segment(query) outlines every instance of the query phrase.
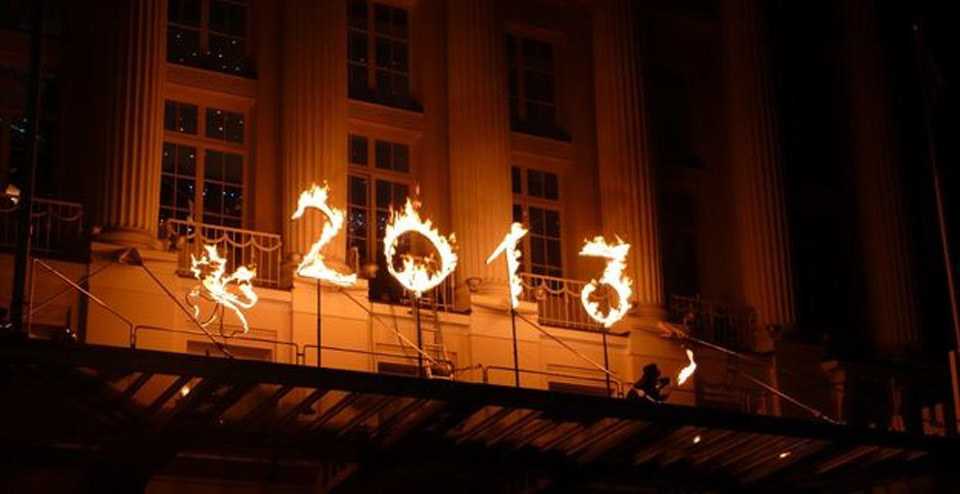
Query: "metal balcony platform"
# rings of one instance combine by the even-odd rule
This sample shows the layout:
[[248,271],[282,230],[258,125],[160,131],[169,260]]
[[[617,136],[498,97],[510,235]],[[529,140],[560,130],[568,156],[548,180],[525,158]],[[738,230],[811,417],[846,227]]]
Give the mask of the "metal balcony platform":
[[939,438],[697,408],[647,404],[615,399],[488,385],[110,347],[73,345],[2,337],[0,341],[0,469],[74,471],[102,491],[140,491],[150,478],[190,477],[238,482],[266,482],[317,492],[519,492],[546,489],[573,492],[683,488],[684,492],[769,491],[786,492],[857,481],[859,486],[948,465],[960,445],[956,438]]

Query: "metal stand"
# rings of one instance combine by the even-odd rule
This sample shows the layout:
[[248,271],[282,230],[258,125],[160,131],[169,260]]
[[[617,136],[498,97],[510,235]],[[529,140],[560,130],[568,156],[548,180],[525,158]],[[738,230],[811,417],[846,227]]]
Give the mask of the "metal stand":
[[515,386],[519,388],[520,386],[520,375],[518,357],[518,345],[516,325],[516,320],[517,310],[511,306],[511,319],[512,327],[513,349],[513,353],[515,377]]
[[317,322],[316,326],[317,342],[317,367],[321,367],[322,341],[322,319],[321,315],[322,291],[322,283],[320,279],[317,279]]
[[424,377],[423,356],[422,331],[421,330],[420,305],[420,297],[414,293],[413,301],[413,305],[416,324],[418,355],[418,377]]
[[603,350],[604,362],[604,366],[607,371],[605,375],[607,396],[610,397],[611,386],[608,351],[607,338],[607,331],[605,327],[602,332]]

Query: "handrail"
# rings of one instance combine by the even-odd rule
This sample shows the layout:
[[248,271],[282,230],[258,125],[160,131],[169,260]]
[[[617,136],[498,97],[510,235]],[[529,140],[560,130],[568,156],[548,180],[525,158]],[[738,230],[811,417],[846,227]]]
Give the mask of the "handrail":
[[[373,356],[394,358],[417,361],[420,357],[403,354],[397,354],[380,352],[347,348],[330,346],[323,346],[319,349],[326,350],[337,351],[347,353],[353,353]],[[303,351],[304,363],[306,362],[307,350],[310,349],[316,349],[319,347],[315,344],[307,344],[303,346]],[[434,363],[439,364],[444,363],[450,365],[450,368],[453,368],[453,361],[444,359],[436,359]]]
[[[304,354],[300,349],[300,346],[294,342],[256,337],[237,336],[221,335],[211,335],[216,339],[218,337],[224,339],[224,345],[227,345],[227,340],[240,340],[281,345],[290,347],[294,349],[294,363],[299,364]],[[132,329],[131,336],[131,348],[136,348],[137,341],[137,334],[142,330],[146,330],[198,336],[208,336],[202,332],[179,329],[167,328],[159,326],[149,325],[137,325]]]
[[596,332],[602,330],[602,326],[589,316],[581,304],[581,292],[585,282],[578,280],[528,273],[520,273],[522,287],[521,300],[537,303],[538,312],[538,321],[543,325],[568,329],[590,331]]
[[282,282],[281,257],[282,238],[277,234],[209,224],[200,222],[174,219],[166,219],[160,229],[160,238],[170,241],[170,248],[179,252],[178,261],[178,270],[181,275],[190,275],[191,256],[202,254],[204,245],[213,245],[222,246],[229,251],[228,260],[235,266],[244,265],[256,267],[255,283],[272,287],[280,287]]
[[[39,266],[46,270],[70,285],[75,289],[85,294],[88,298],[96,303],[113,315],[128,325],[132,329],[134,325],[131,321],[87,290],[65,276],[57,270],[39,259],[35,258],[33,260],[34,267]],[[32,325],[32,316],[28,320],[28,325]],[[31,313],[28,309],[28,317]],[[32,296],[31,298],[31,307],[32,305]],[[32,281],[31,286],[34,286]]]

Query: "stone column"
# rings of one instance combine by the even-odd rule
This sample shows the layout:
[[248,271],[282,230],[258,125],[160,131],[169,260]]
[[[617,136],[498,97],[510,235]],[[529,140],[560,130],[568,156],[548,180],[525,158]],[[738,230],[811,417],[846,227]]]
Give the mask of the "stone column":
[[795,322],[786,209],[782,171],[780,165],[772,86],[768,76],[767,43],[759,0],[730,0],[724,2],[723,22],[726,82],[727,86],[730,159],[732,171],[737,233],[739,242],[744,301],[756,309],[757,316],[756,350],[772,350],[772,341],[766,330],[770,325],[788,325]]
[[609,241],[617,234],[631,244],[628,270],[635,283],[635,295],[641,309],[660,314],[664,302],[655,180],[653,166],[650,158],[645,115],[641,58],[638,34],[639,4],[632,0],[603,0],[596,5],[593,27],[597,152],[603,231]]
[[[322,184],[325,180],[331,188],[330,203],[338,208],[346,210],[347,184],[347,111],[346,2],[339,0],[290,0],[283,3],[283,30],[281,108],[282,162],[282,229],[286,254],[305,254],[320,235],[325,218],[313,210],[293,222],[290,218],[296,208],[299,195],[313,183]],[[341,230],[337,237],[327,245],[324,255],[332,260],[343,260],[345,255],[345,230]]]
[[92,33],[98,51],[92,55],[89,78],[97,80],[92,87],[95,100],[103,103],[92,107],[89,123],[100,128],[93,132],[92,155],[104,167],[99,183],[95,214],[104,231],[99,240],[123,245],[157,247],[162,142],[163,136],[163,86],[165,67],[165,38],[166,0],[113,0],[94,3],[97,32]]
[[847,29],[846,60],[851,131],[853,140],[853,159],[855,167],[871,334],[869,336],[876,350],[888,356],[902,355],[916,349],[919,344],[919,338],[909,243],[907,235],[896,133],[894,127],[889,89],[886,85],[882,44],[875,2],[868,0],[842,2]]
[[506,287],[506,266],[502,257],[488,267],[486,259],[508,231],[512,214],[512,195],[510,183],[509,120],[505,44],[505,33],[497,2],[486,0],[452,0],[447,3],[447,38],[450,196],[452,221],[457,240],[459,260],[458,269],[460,282],[473,278],[483,279],[483,287]]

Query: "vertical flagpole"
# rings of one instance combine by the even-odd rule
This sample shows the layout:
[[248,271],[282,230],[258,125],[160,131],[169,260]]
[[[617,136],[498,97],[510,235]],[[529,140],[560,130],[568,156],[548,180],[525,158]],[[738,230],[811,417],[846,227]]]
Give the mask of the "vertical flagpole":
[[[520,386],[520,377],[518,353],[518,345],[516,325],[516,319],[517,311],[513,303],[512,282],[513,274],[509,266],[509,262],[506,263],[508,274],[509,303],[510,307],[512,330],[513,350],[513,354],[515,377],[515,386],[519,388]],[[509,251],[504,254],[510,255]]]

